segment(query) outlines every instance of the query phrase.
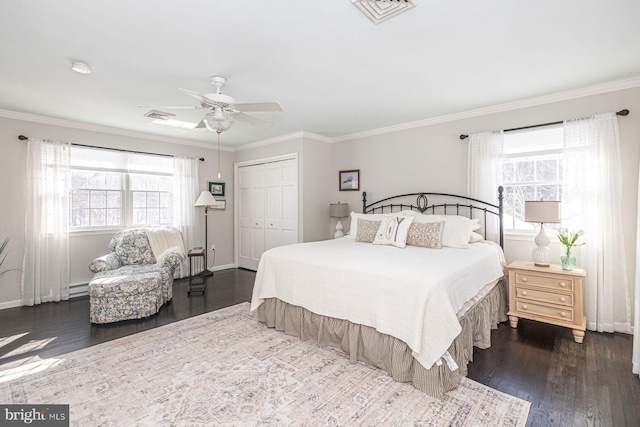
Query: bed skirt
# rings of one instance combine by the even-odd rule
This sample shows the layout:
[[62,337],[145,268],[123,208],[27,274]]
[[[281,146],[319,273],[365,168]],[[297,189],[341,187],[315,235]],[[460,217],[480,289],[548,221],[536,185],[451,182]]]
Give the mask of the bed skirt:
[[352,364],[360,361],[384,370],[396,381],[413,383],[414,387],[435,398],[441,398],[445,393],[458,385],[461,378],[467,374],[467,365],[473,358],[473,346],[483,349],[490,347],[491,341],[491,330],[497,328],[497,324],[507,320],[507,289],[505,280],[501,279],[489,293],[472,307],[459,320],[463,329],[447,350],[460,367],[452,372],[446,363],[426,369],[413,358],[411,349],[401,340],[379,332],[370,327],[352,323],[348,321],[319,315],[298,306],[291,305],[275,298],[266,299],[256,310],[258,320],[275,329],[303,340],[316,340],[321,347],[330,346],[340,349],[348,355]]

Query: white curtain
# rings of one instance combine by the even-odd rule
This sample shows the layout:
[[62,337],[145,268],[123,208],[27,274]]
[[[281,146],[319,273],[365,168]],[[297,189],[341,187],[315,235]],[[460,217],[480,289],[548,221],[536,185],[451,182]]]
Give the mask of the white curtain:
[[[200,240],[200,224],[194,204],[199,194],[199,159],[195,158],[178,157],[174,157],[173,164],[174,187],[173,196],[173,212],[174,224],[181,232],[183,237],[185,248],[188,251],[195,246],[196,242]],[[187,256],[178,271],[179,277],[187,277],[189,274],[189,261]]]
[[634,303],[635,307],[634,324],[633,350],[632,361],[632,373],[640,375],[640,177],[639,175],[638,186],[638,201],[637,224],[636,249],[636,261],[635,284],[635,294]]
[[[468,156],[468,169],[467,190],[468,196],[474,198],[496,204],[498,203],[497,197],[498,187],[502,181],[500,162],[503,154],[504,138],[503,131],[495,131],[469,135]],[[487,238],[496,241],[499,228],[497,220],[492,214],[487,217]]]
[[564,127],[562,221],[563,226],[573,231],[584,230],[586,244],[573,250],[579,265],[585,267],[587,272],[584,292],[587,329],[602,332],[631,332],[631,315],[629,289],[620,206],[622,183],[620,151],[617,118],[615,112],[592,117],[564,122]]
[[65,300],[69,299],[69,233],[70,181],[70,144],[66,143],[34,139],[30,138],[28,142],[27,155],[27,203],[25,223],[25,251],[23,261],[22,290],[22,304],[31,306],[45,302]]

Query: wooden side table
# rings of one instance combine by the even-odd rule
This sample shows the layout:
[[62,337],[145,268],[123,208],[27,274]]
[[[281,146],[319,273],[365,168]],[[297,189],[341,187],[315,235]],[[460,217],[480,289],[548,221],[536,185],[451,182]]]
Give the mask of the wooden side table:
[[548,267],[536,266],[533,262],[521,261],[515,261],[507,266],[509,273],[509,319],[512,328],[516,328],[519,319],[524,318],[570,328],[572,328],[575,342],[582,343],[586,328],[586,318],[584,314],[583,282],[587,272],[582,268],[577,268],[573,271],[563,271],[560,265],[552,264]]
[[205,259],[205,253],[203,248],[194,248],[188,252],[189,262],[189,282],[188,297],[193,293],[200,293],[204,294],[206,287],[206,278],[204,261]]

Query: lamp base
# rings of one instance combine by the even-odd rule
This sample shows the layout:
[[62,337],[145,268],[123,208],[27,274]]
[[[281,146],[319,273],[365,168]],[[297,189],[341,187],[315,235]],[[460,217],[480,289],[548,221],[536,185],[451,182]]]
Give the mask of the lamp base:
[[343,229],[344,229],[343,225],[339,219],[336,225],[336,231],[334,235],[334,238],[339,238],[344,236],[344,234]]
[[537,247],[532,250],[532,259],[536,266],[548,267],[551,263],[551,250],[548,246],[550,241],[543,228],[543,224],[541,224],[540,232],[539,233],[534,240],[537,246]]
[[551,249],[548,247],[537,247],[532,250],[532,259],[537,267],[538,266],[546,267],[550,266],[551,262]]

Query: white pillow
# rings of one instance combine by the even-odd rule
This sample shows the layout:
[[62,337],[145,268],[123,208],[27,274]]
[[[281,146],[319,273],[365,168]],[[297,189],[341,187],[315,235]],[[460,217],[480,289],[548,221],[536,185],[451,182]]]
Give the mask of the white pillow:
[[470,220],[472,224],[472,231],[476,231],[482,228],[481,223],[480,225],[480,220],[479,218],[475,218]]
[[471,232],[469,243],[472,243],[481,242],[485,240],[483,236],[480,234],[475,232]]
[[[463,216],[453,215],[440,215],[422,214],[414,212],[409,216],[413,216],[415,223],[427,223],[444,221],[445,225],[442,238],[442,245],[447,247],[460,248],[469,248],[469,242],[473,226],[471,220]],[[412,211],[402,211],[401,214],[407,214]]]
[[415,217],[392,214],[388,214],[383,217],[373,242],[374,245],[391,245],[396,247],[403,248],[406,246],[407,235],[410,227]]
[[357,234],[357,223],[358,217],[370,221],[381,221],[384,215],[382,214],[366,214],[351,212],[350,217],[351,217],[350,224],[350,228],[349,232],[346,237],[353,239],[355,239]]

